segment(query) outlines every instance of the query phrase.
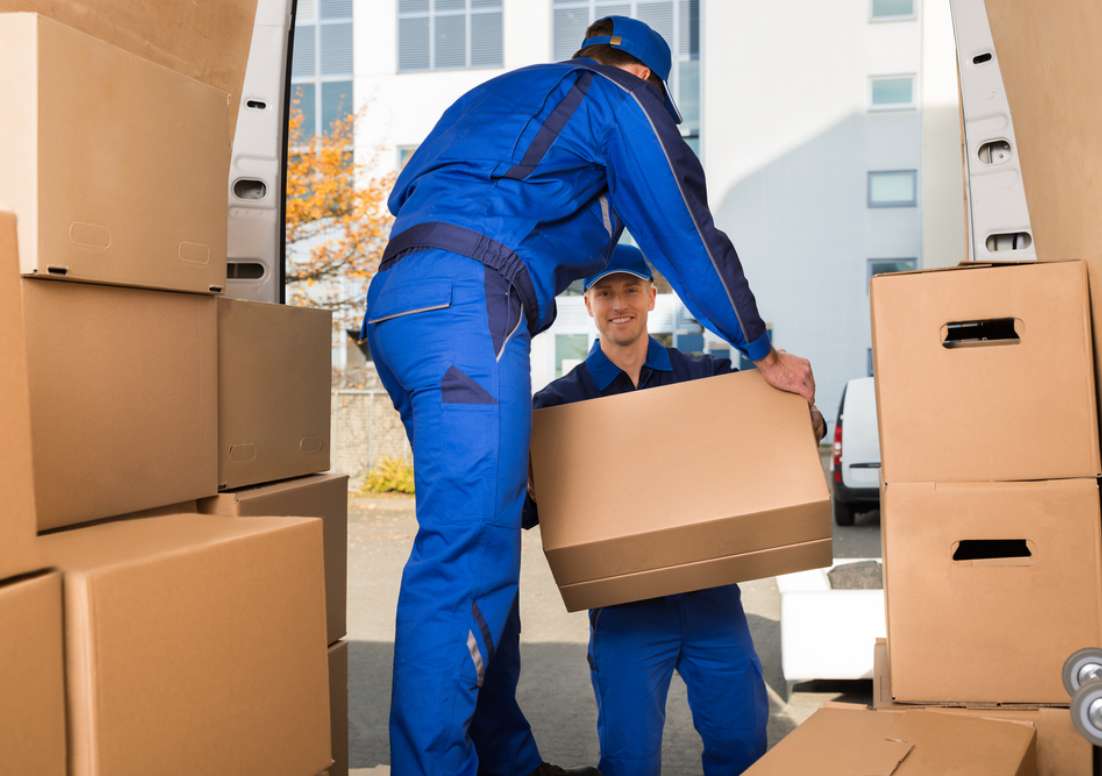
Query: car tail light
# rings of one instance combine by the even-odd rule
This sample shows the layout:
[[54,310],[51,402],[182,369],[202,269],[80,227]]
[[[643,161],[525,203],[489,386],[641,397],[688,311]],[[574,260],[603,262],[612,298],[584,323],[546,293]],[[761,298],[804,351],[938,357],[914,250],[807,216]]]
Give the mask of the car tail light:
[[832,454],[832,459],[833,481],[838,484],[842,484],[842,439],[843,423],[840,417],[836,423],[833,441]]

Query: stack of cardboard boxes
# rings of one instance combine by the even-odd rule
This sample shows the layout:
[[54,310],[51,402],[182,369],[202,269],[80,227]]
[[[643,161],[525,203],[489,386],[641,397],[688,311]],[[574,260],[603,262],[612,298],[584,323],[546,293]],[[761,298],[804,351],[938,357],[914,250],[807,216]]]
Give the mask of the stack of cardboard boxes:
[[[347,761],[329,721],[341,721],[343,697],[346,477],[315,474],[329,468],[330,313],[222,299],[216,295],[224,284],[229,143],[256,0],[214,3],[190,12],[220,19],[219,40],[239,67],[198,67],[186,38],[206,30],[200,22],[168,33],[160,27],[176,8],[113,0],[90,19],[65,2],[40,3],[43,13],[0,13],[0,79],[12,105],[0,137],[0,359],[0,424],[5,430],[0,466],[5,499],[0,528],[0,771],[93,775],[230,773],[310,776]],[[153,44],[173,37],[176,53]]]

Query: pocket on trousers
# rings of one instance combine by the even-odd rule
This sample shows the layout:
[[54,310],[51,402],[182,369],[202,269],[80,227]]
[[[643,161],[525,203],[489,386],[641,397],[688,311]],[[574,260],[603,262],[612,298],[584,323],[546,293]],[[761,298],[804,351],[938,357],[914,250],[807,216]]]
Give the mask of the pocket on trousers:
[[422,313],[447,309],[452,303],[452,281],[440,281],[385,283],[370,304],[365,319],[367,325],[376,325],[391,320]]

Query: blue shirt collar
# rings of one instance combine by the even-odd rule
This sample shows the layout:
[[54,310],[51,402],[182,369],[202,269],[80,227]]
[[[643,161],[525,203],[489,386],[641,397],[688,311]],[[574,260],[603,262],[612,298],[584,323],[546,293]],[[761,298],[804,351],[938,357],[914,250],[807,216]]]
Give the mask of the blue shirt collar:
[[[600,346],[599,340],[595,340],[585,363],[598,391],[604,391],[622,371],[604,353]],[[651,336],[648,340],[648,347],[645,366],[653,370],[664,371],[672,371],[672,366],[667,349]]]

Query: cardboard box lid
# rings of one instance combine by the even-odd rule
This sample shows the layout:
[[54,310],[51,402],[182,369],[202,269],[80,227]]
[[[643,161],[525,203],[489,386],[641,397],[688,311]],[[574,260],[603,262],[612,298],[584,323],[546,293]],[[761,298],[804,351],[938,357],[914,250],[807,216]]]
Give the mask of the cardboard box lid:
[[64,573],[72,775],[77,776],[122,776],[147,772],[150,762],[166,764],[171,774],[254,773],[293,776],[320,772],[330,763],[330,731],[321,524],[316,518],[259,517],[246,519],[199,515],[174,515],[113,522],[42,536],[43,555]]
[[0,582],[0,689],[0,764],[4,773],[66,776],[65,692],[63,667],[61,579],[57,572]]
[[1035,732],[1030,725],[954,717],[921,711],[900,712],[853,709],[835,707],[820,709],[778,744],[746,772],[748,776],[788,776],[799,773],[829,776],[940,776],[951,772],[973,776],[1034,776],[1036,772],[1034,743]]
[[[535,489],[539,503],[543,546],[548,551],[720,521],[736,516],[825,504],[829,498],[805,400],[772,388],[755,372],[741,372],[543,409],[533,412],[532,457]],[[725,483],[724,487],[689,487],[693,483]],[[617,455],[620,450],[631,450],[629,458]]]
[[252,37],[257,0],[157,0],[156,4],[145,0],[0,0],[0,12],[30,11],[42,14],[226,92],[229,100],[230,124],[228,143],[232,142]]
[[894,698],[913,702],[1068,703],[1059,673],[1065,658],[1084,644],[1102,643],[1102,530],[1099,519],[1099,489],[1095,479],[1006,483],[888,483],[883,494],[885,583]]
[[[875,276],[870,288],[879,426],[884,482],[1010,480],[1096,476],[1102,468],[1097,431],[1090,313],[1086,266],[1079,261],[1024,265],[962,268]],[[966,347],[945,347],[951,323],[1013,318],[1019,341]]]

